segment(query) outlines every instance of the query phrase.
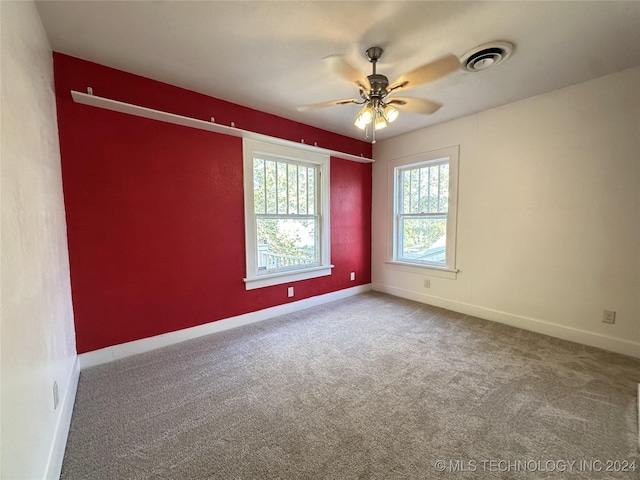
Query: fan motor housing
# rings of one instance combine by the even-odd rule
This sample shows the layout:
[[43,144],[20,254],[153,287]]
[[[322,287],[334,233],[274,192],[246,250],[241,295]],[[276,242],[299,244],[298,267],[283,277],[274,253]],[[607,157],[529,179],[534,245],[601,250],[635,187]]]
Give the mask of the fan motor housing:
[[388,95],[387,88],[389,84],[388,78],[385,75],[377,74],[372,74],[367,77],[370,83],[371,87],[371,93],[383,96]]

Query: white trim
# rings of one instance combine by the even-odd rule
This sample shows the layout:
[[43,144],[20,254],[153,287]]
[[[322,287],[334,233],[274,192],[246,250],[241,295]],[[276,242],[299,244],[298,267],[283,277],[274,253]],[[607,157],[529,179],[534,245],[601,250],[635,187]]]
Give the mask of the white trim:
[[371,285],[373,290],[412,300],[469,315],[562,339],[634,357],[640,358],[640,343],[633,342],[603,335],[579,329],[564,326],[537,319],[513,314],[488,308],[406,290],[381,284],[375,283]]
[[341,159],[363,163],[373,163],[373,159],[367,158],[363,155],[359,156],[307,144],[302,139],[300,143],[256,133],[238,128],[214,123],[136,105],[71,90],[71,94],[74,102],[136,116],[213,132],[238,137],[246,138],[278,144],[284,146],[294,146],[311,152],[329,155]]
[[458,269],[452,269],[445,267],[441,267],[430,265],[421,265],[414,263],[408,263],[396,261],[385,261],[385,266],[391,269],[415,274],[431,276],[455,280],[459,271]]
[[60,478],[66,445],[76,396],[80,372],[80,357],[76,355],[63,397],[60,403],[60,410],[55,428],[52,444],[47,463],[45,479],[56,479]]
[[[323,276],[331,275],[330,205],[330,156],[301,150],[296,147],[286,147],[271,143],[243,138],[243,160],[245,231],[245,250],[246,266],[245,289],[248,290],[298,281]],[[316,195],[319,199],[315,212],[319,217],[319,230],[317,237],[319,252],[319,263],[309,267],[285,271],[266,273],[260,273],[258,269],[256,223],[256,217],[254,207],[254,160],[255,156],[262,156],[298,162],[304,165],[312,165],[317,168],[318,174],[316,180]]]
[[319,267],[307,268],[302,271],[292,271],[261,275],[253,278],[244,278],[245,286],[245,290],[251,290],[268,286],[292,282],[331,275],[331,270],[335,266],[330,264],[327,268],[323,266]]
[[279,316],[357,295],[371,290],[371,284],[365,284],[281,305],[197,326],[109,347],[85,353],[79,355],[81,370],[116,360],[200,337]]

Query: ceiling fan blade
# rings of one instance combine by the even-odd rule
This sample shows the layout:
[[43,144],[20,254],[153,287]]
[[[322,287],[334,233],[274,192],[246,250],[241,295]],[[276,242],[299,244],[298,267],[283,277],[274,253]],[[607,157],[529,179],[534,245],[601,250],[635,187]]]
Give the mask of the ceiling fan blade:
[[342,55],[331,55],[323,59],[325,65],[334,72],[336,73],[355,85],[362,90],[369,91],[371,87],[368,78],[346,61]]
[[460,68],[460,60],[454,55],[447,55],[437,60],[421,66],[399,77],[396,81],[392,83],[388,90],[392,91],[400,88],[405,89],[413,88],[423,84],[431,82],[443,77],[455,71]]
[[324,102],[314,104],[299,106],[297,108],[298,111],[304,111],[318,109],[336,105],[341,105],[355,103],[361,103],[356,99],[353,98],[351,99],[336,100]]
[[387,103],[399,109],[411,112],[423,114],[432,114],[439,110],[442,105],[441,104],[424,99],[409,97],[395,97],[384,101]]

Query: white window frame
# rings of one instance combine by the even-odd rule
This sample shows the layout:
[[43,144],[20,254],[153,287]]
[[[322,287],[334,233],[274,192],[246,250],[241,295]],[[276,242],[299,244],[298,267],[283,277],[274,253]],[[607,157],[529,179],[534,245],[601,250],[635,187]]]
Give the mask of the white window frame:
[[[412,273],[424,274],[427,270],[429,275],[439,276],[446,278],[455,279],[458,271],[456,267],[457,204],[458,194],[459,146],[453,146],[433,151],[396,159],[390,161],[388,174],[389,182],[389,192],[390,218],[387,254],[387,262],[392,268]],[[398,185],[399,174],[402,170],[439,163],[447,159],[449,166],[449,191],[446,236],[446,261],[444,266],[422,262],[413,262],[406,260],[400,261],[398,252],[399,224],[398,220],[399,196]]]
[[[293,147],[289,147],[243,138],[243,160],[245,224],[246,274],[244,280],[246,290],[250,290],[275,285],[330,275],[332,267],[330,260],[330,187],[329,183],[330,173],[330,156]],[[262,155],[287,161],[298,162],[317,165],[319,174],[317,194],[320,198],[317,205],[319,218],[319,231],[318,235],[319,263],[312,266],[299,268],[294,270],[271,273],[258,270],[257,228],[254,201],[253,166],[255,156]]]

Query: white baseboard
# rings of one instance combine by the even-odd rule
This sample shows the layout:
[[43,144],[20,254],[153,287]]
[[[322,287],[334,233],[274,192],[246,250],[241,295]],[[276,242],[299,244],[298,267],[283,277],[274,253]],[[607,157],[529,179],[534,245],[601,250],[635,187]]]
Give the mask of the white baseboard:
[[381,292],[435,306],[461,313],[539,333],[566,340],[634,357],[640,358],[640,343],[633,342],[556,324],[533,318],[522,316],[434,296],[419,293],[382,284],[372,283],[372,290]]
[[80,367],[82,369],[106,363],[133,355],[149,351],[206,335],[253,323],[330,302],[342,299],[371,290],[371,284],[366,284],[312,297],[295,302],[285,304],[193,327],[109,347],[85,353],[79,355]]
[[45,479],[59,479],[61,473],[64,456],[77,390],[80,372],[80,364],[78,356],[76,356],[69,378],[60,403],[60,411],[55,429],[54,436],[47,464]]

